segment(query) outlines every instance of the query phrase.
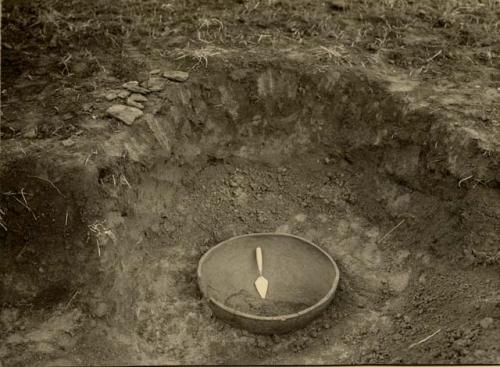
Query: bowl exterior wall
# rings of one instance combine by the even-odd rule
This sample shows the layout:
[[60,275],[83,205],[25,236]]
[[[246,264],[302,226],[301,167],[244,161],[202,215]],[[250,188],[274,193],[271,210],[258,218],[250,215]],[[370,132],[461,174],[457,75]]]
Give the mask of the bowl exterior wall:
[[215,315],[215,316],[233,326],[244,329],[255,334],[272,335],[288,333],[304,327],[319,316],[326,309],[333,299],[333,294],[331,299],[315,309],[307,313],[299,315],[295,317],[284,320],[275,319],[265,320],[249,318],[234,314],[220,307],[215,302],[209,302],[209,304]]

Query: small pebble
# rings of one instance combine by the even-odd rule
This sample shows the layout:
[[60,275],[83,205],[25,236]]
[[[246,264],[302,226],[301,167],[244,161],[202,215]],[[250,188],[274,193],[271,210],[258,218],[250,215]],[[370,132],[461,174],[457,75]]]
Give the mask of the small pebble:
[[92,105],[91,103],[86,103],[82,105],[82,110],[85,112],[87,112],[91,110],[93,106]]
[[63,146],[68,147],[70,147],[74,145],[75,143],[71,138],[67,138],[69,139],[66,139],[61,142]]
[[156,78],[151,78],[147,81],[146,86],[146,88],[152,92],[157,92],[162,91],[165,87],[165,83],[164,79],[154,77]]
[[485,317],[479,322],[480,326],[484,329],[488,329],[492,325],[494,321],[493,318],[489,317]]
[[147,98],[141,94],[133,93],[128,97],[127,102],[128,105],[134,107],[141,109],[144,109],[144,105],[141,103],[139,102],[143,102],[147,101]]
[[106,315],[108,311],[108,307],[106,303],[104,302],[99,302],[94,311],[94,315],[97,317],[101,318],[105,316]]
[[62,120],[64,121],[72,119],[75,116],[71,113],[69,112],[67,113],[62,116]]
[[127,100],[127,105],[140,109],[144,109],[144,105],[140,103],[133,100],[129,97]]
[[129,98],[137,102],[144,102],[148,101],[147,97],[144,96],[140,94],[134,93],[132,94],[131,94]]
[[127,98],[131,93],[130,91],[122,89],[118,89],[114,90],[110,90],[105,96],[105,98],[109,101],[111,101],[119,97],[120,98]]
[[24,132],[22,136],[25,138],[27,138],[31,139],[36,138],[37,134],[37,130],[36,127],[31,127],[26,130],[26,132]]
[[267,346],[267,342],[266,344],[265,340],[261,339],[257,339],[256,343],[258,348],[266,348]]
[[147,89],[140,86],[138,81],[131,81],[126,83],[125,83],[121,86],[125,89],[131,92],[136,93],[143,94],[147,94],[151,92]]
[[122,90],[118,93],[118,97],[122,99],[124,99],[128,97],[131,93],[131,92],[126,90]]
[[114,92],[110,92],[105,95],[106,100],[111,101],[117,98],[118,97],[118,93]]

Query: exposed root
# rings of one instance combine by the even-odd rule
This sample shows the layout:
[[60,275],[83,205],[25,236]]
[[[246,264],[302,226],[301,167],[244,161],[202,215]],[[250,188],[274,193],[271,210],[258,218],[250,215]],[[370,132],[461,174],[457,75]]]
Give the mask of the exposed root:
[[1,207],[0,210],[0,227],[1,227],[6,231],[8,230],[6,224],[4,222],[4,217],[6,214],[6,213]]
[[221,54],[224,50],[220,48],[213,46],[208,46],[203,48],[193,50],[185,49],[179,53],[177,59],[183,59],[189,57],[197,60],[196,64],[190,69],[193,69],[200,64],[205,64],[205,67],[208,67],[208,58],[216,56]]
[[[132,188],[132,187],[126,177],[122,174],[120,177],[120,182],[126,184],[131,190]],[[114,176],[113,177],[114,179]]]
[[93,155],[97,155],[99,153],[96,150],[92,152],[86,157],[86,158],[84,162],[85,167],[86,166],[88,162],[91,158]]
[[64,308],[64,310],[67,310],[71,303],[78,294],[80,292],[77,290],[70,299],[67,303]]
[[380,243],[395,230],[405,222],[405,219],[403,219],[394,227],[389,231],[382,237],[376,242],[379,243]]
[[473,176],[474,175],[469,175],[471,176],[468,176],[462,179],[458,182],[458,187],[460,188],[462,183],[472,178]]
[[[23,187],[19,193],[7,192],[3,193],[3,195],[11,196],[20,204],[25,208],[31,213],[35,220],[37,220],[37,217],[33,210],[29,207],[28,203],[24,194],[24,189]],[[16,196],[17,195],[21,195],[23,199],[23,201],[19,200]],[[1,223],[1,219],[0,221]]]
[[23,254],[28,246],[28,244],[25,244],[25,245],[17,255],[16,258],[18,260],[20,260]]
[[104,245],[108,242],[108,239],[111,239],[113,243],[117,244],[117,239],[114,233],[110,229],[105,227],[103,222],[96,222],[88,226],[91,233],[95,236],[98,255],[100,258],[101,254],[101,246]]
[[49,183],[62,197],[65,197],[56,185],[51,181],[47,179],[37,176],[28,176],[31,177],[36,178]]
[[412,348],[421,344],[427,341],[436,335],[442,330],[440,329],[437,330],[437,331],[423,339],[415,343],[411,344],[408,348],[408,349],[412,349]]

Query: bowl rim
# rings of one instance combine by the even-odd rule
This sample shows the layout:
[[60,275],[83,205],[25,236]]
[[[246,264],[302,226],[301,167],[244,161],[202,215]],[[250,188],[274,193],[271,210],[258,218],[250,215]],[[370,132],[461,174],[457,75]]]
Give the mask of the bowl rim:
[[[319,246],[308,240],[292,234],[285,233],[264,232],[260,233],[254,233],[235,236],[221,242],[216,245],[203,254],[199,261],[197,270],[198,282],[198,286],[203,295],[208,298],[210,302],[227,312],[247,319],[263,321],[284,321],[307,314],[321,307],[331,300],[338,286],[340,274],[337,264],[329,254]],[[258,236],[275,236],[290,237],[304,242],[314,247],[322,253],[329,260],[335,271],[335,275],[333,281],[329,290],[325,296],[315,303],[307,308],[295,313],[273,316],[261,316],[239,311],[218,301],[204,292],[204,289],[201,284],[202,282],[202,276],[201,272],[203,265],[212,252],[216,250],[219,247],[229,242],[247,237],[256,237]]]

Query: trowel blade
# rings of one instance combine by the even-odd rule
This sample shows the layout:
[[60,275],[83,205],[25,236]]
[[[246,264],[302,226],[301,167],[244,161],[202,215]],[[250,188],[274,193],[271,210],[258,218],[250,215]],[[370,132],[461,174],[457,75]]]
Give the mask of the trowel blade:
[[262,276],[260,276],[256,279],[255,284],[256,288],[258,292],[262,299],[265,299],[267,293],[268,287],[268,280]]

